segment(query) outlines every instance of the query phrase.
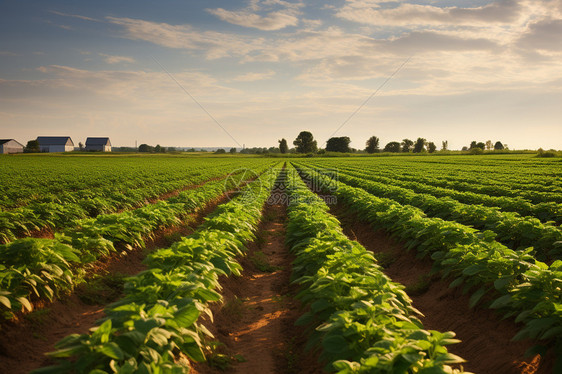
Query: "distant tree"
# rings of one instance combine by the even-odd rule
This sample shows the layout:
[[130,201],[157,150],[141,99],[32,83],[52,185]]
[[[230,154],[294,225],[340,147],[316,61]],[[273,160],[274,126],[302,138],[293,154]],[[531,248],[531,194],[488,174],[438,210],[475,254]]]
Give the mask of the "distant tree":
[[463,146],[461,150],[462,151],[468,151],[468,147],[467,146]]
[[155,152],[157,153],[161,153],[162,151],[162,147],[158,144],[157,144],[154,149]]
[[403,139],[402,143],[401,144],[402,148],[402,152],[406,153],[411,151],[411,149],[414,144],[414,143],[412,140],[408,139]]
[[493,144],[491,140],[487,140],[485,144],[486,151],[487,150],[491,150],[493,146]]
[[380,139],[374,135],[367,140],[366,145],[365,151],[370,154],[376,153],[379,152],[379,145]]
[[442,141],[442,149],[440,150],[444,151],[447,151],[448,149],[448,141],[446,140],[444,141]]
[[78,146],[79,144],[79,150],[82,151],[84,150],[84,146],[82,142],[79,142]]
[[499,141],[497,141],[494,146],[494,149],[497,150],[502,150],[504,149],[504,145]]
[[326,151],[329,152],[334,152],[349,153],[352,151],[351,150],[349,146],[350,142],[350,138],[348,137],[333,137],[329,139],[328,140],[326,146]]
[[218,154],[226,154],[226,150],[224,149],[218,149],[213,153]]
[[238,151],[237,150],[236,148],[231,148],[229,151],[229,153],[234,154]]
[[36,153],[40,152],[40,148],[39,144],[37,140],[32,140],[28,141],[26,146],[24,150],[25,153]]
[[422,138],[418,138],[415,143],[413,150],[413,153],[420,153],[425,151],[425,146],[427,142],[426,139]]
[[175,152],[178,150],[174,147],[168,147],[168,152]]
[[477,147],[477,143],[476,141],[472,141],[470,144],[469,148],[467,149],[472,149]]
[[485,143],[481,142],[478,142],[476,145],[476,147],[482,149],[480,150],[484,150],[486,146]]
[[143,143],[138,147],[138,151],[141,152],[151,152],[153,151],[153,147]]
[[434,142],[429,142],[428,145],[428,152],[430,153],[434,153],[436,151],[437,147]]
[[287,142],[285,138],[283,138],[277,142],[279,142],[279,147],[280,153],[285,154],[289,151]]
[[401,144],[398,142],[390,142],[384,147],[383,151],[385,152],[389,152],[396,153],[400,152],[401,148]]
[[297,153],[313,153],[317,152],[317,143],[314,139],[312,134],[307,131],[302,131],[298,136],[293,142],[293,146],[295,144]]

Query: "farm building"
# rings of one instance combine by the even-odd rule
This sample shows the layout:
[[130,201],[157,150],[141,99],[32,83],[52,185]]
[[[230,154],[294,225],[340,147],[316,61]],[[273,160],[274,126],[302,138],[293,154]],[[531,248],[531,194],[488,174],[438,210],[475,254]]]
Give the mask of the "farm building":
[[111,152],[111,143],[109,138],[107,137],[90,137],[86,139],[85,148],[88,151],[92,151]]
[[24,146],[20,143],[13,139],[0,139],[0,154],[19,153],[23,153]]
[[37,138],[41,152],[69,152],[74,150],[74,144],[71,138],[66,136],[67,137],[53,137],[41,136]]

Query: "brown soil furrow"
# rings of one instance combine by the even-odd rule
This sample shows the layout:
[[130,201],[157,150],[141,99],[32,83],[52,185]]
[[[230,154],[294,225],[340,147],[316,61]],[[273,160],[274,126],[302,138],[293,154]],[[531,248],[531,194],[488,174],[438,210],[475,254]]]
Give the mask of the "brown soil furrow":
[[[468,361],[463,366],[465,370],[479,374],[492,373],[546,374],[552,372],[552,363],[549,356],[545,359],[538,355],[530,358],[525,358],[525,351],[533,345],[528,341],[512,342],[512,338],[521,326],[508,319],[504,320],[495,311],[481,307],[469,308],[470,294],[463,294],[459,288],[449,289],[450,280],[443,280],[438,276],[429,277],[433,264],[430,258],[418,259],[414,250],[409,251],[382,230],[375,230],[368,224],[360,221],[356,215],[346,213],[344,207],[338,206],[331,210],[341,222],[346,234],[376,254],[384,253],[384,262],[389,263],[384,270],[391,279],[406,286],[415,307],[424,315],[421,319],[426,329],[441,331],[454,331],[461,343],[449,346],[449,351],[462,357]],[[414,292],[409,289],[421,284],[420,279],[429,279],[428,285]]]
[[[317,358],[303,352],[306,339],[301,328],[293,324],[302,314],[300,303],[293,298],[297,290],[290,282],[292,256],[284,245],[286,210],[283,205],[265,205],[264,221],[260,226],[257,240],[250,245],[247,256],[240,260],[244,270],[242,276],[225,278],[221,281],[223,298],[222,303],[213,306],[214,322],[205,323],[219,341],[225,345],[219,351],[231,357],[243,357],[246,362],[237,362],[234,358],[226,372],[233,373],[322,373],[321,367],[317,362]],[[213,367],[213,357],[211,353],[208,364],[194,364],[194,371],[199,374],[223,372]],[[264,266],[269,268],[263,272]]]
[[[19,314],[14,320],[4,322],[0,327],[0,373],[8,373],[13,374],[26,373],[34,369],[47,365],[49,361],[44,354],[55,350],[54,344],[66,336],[73,333],[87,333],[104,314],[104,305],[89,305],[83,302],[77,294],[73,294],[51,302],[38,301],[34,303],[35,310],[27,314]],[[128,276],[136,274],[147,268],[142,262],[148,253],[156,249],[166,247],[181,237],[192,233],[196,227],[200,225],[208,214],[215,210],[218,205],[226,202],[228,198],[227,194],[209,203],[202,209],[187,218],[181,225],[155,231],[153,238],[146,241],[146,249],[138,248],[122,254],[102,259],[90,265],[87,271],[90,277],[106,274],[120,274]]]

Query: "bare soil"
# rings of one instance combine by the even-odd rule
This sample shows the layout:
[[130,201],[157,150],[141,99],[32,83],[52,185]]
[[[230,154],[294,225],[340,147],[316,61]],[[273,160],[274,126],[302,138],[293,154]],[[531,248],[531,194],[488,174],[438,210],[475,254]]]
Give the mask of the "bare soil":
[[462,342],[448,347],[449,351],[462,357],[468,361],[463,366],[465,370],[480,374],[490,373],[497,374],[517,373],[522,374],[533,374],[552,373],[552,356],[544,358],[538,355],[525,359],[525,351],[533,345],[528,341],[510,341],[521,326],[508,319],[503,320],[495,311],[479,307],[469,309],[469,295],[463,294],[459,288],[449,289],[450,280],[443,280],[438,276],[429,277],[433,264],[430,258],[418,259],[414,250],[408,251],[399,243],[382,230],[375,230],[369,224],[361,222],[356,215],[346,213],[344,207],[336,206],[331,211],[340,219],[345,232],[351,239],[356,240],[369,250],[377,254],[384,254],[385,262],[390,263],[383,271],[394,281],[400,283],[411,289],[415,289],[422,279],[429,280],[428,285],[410,294],[414,306],[424,315],[421,319],[426,329],[442,331],[454,331]]
[[[34,311],[30,313],[17,315],[15,319],[0,324],[0,373],[8,373],[12,374],[27,373],[32,370],[49,364],[49,360],[44,354],[55,350],[55,343],[67,335],[74,333],[87,333],[104,315],[105,304],[90,305],[82,301],[79,289],[68,296],[63,297],[51,303],[39,300],[34,302]],[[216,209],[218,205],[226,202],[228,196],[225,195],[209,203],[202,209],[186,218],[181,225],[159,230],[154,235],[152,239],[146,241],[146,248],[137,248],[119,255],[101,259],[88,267],[88,277],[92,278],[96,276],[110,274],[133,275],[147,268],[142,262],[148,253],[159,248],[165,248],[182,236],[188,235],[203,222],[205,216]]]
[[[239,260],[244,268],[242,276],[225,278],[221,280],[223,301],[213,306],[214,322],[204,323],[221,343],[217,352],[229,358],[227,373],[301,373],[310,374],[323,372],[315,354],[304,352],[306,338],[301,328],[293,325],[303,312],[298,301],[293,298],[298,289],[290,285],[291,263],[294,258],[285,246],[285,232],[286,206],[265,204],[264,219],[259,229],[256,241],[249,246],[247,256]],[[217,368],[216,359],[211,355],[207,363],[193,365],[195,373],[202,374],[226,372]]]

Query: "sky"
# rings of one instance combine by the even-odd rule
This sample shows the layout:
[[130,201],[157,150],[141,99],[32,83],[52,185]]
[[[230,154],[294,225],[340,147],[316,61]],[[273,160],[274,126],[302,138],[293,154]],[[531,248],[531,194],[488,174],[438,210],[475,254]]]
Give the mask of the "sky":
[[283,137],[291,144],[301,130],[311,131],[322,148],[330,136],[350,136],[354,148],[362,149],[370,136],[380,137],[381,148],[388,142],[421,137],[440,145],[447,139],[450,149],[459,149],[475,141],[501,141],[512,149],[562,148],[562,0],[424,0],[402,1],[366,0],[227,0],[122,1],[0,0],[0,138],[14,138],[23,144],[39,136],[71,136],[76,145],[90,136],[109,136],[114,146],[152,145],[202,147],[272,147]]

